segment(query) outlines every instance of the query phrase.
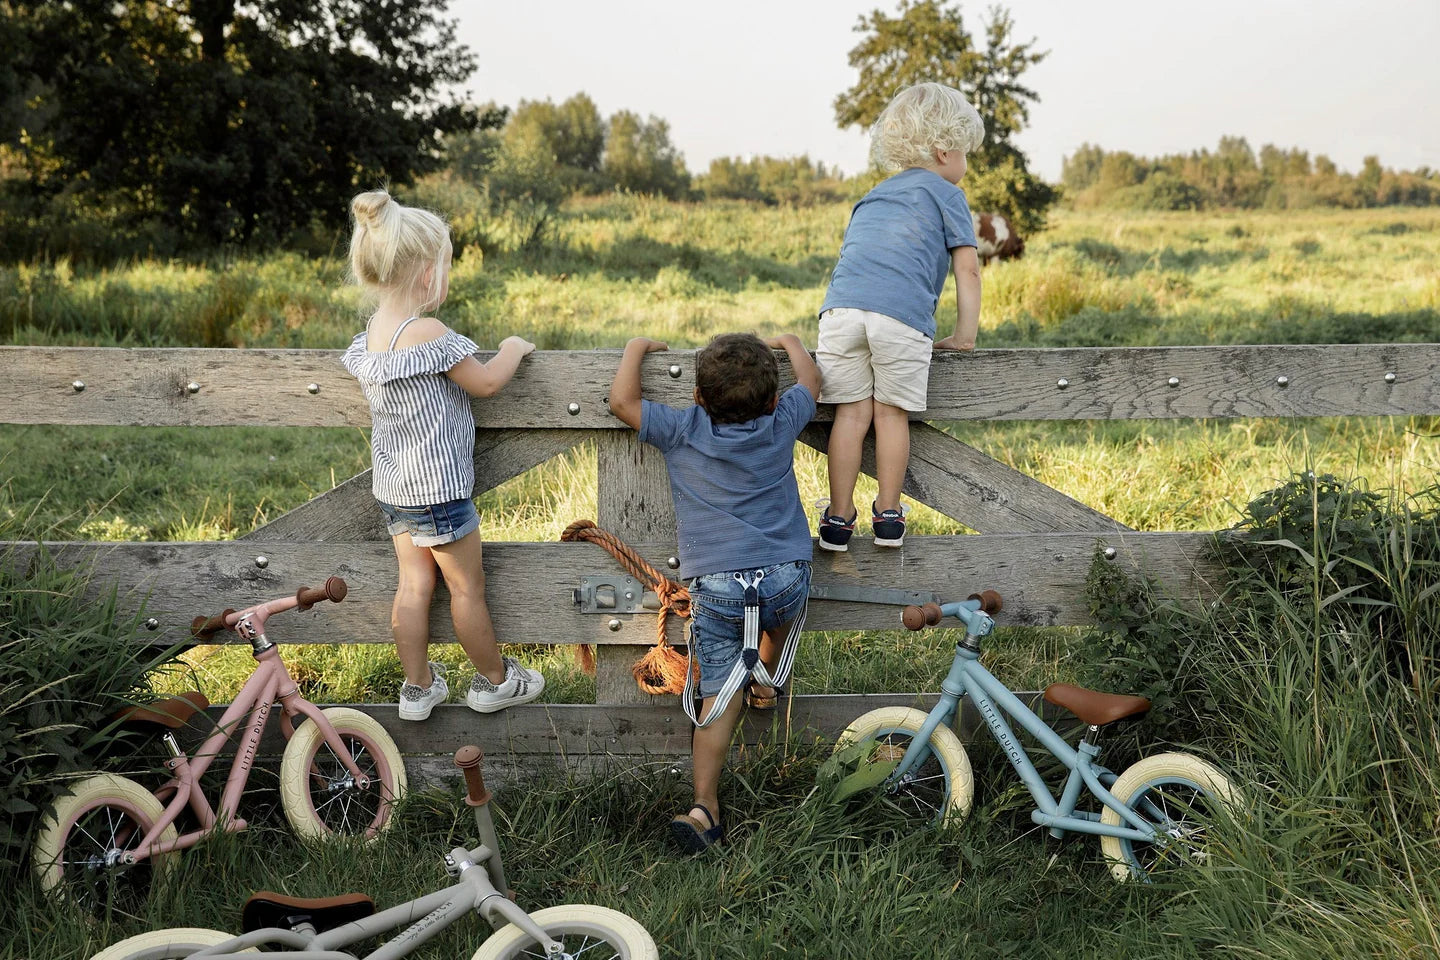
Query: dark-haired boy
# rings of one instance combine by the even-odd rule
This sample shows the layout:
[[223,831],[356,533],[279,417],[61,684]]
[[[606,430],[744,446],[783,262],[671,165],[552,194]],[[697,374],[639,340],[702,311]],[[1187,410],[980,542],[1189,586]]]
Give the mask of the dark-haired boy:
[[[681,579],[691,580],[691,653],[700,665],[698,726],[693,739],[694,806],[671,822],[672,834],[685,850],[699,851],[723,838],[723,822],[718,799],[718,779],[743,702],[734,686],[743,668],[743,615],[747,586],[753,587],[760,609],[759,656],[767,675],[775,675],[789,628],[804,609],[809,588],[812,545],[806,516],[800,501],[793,465],[794,442],[815,413],[820,371],[796,335],[788,334],[762,341],[752,334],[721,334],[696,354],[695,406],[682,410],[641,398],[640,369],[644,354],[668,349],[667,344],[641,337],[629,341],[610,390],[610,411],[664,453],[677,519]],[[778,366],[772,349],[785,350],[798,383],[782,395],[778,394]],[[775,690],[757,687],[751,698],[774,703]]]

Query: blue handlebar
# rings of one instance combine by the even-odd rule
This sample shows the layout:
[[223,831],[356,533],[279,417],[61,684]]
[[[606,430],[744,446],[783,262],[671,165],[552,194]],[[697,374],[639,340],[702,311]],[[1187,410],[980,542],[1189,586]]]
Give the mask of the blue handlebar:
[[966,625],[968,636],[981,637],[989,635],[995,623],[990,616],[981,610],[981,600],[974,599],[940,605],[943,616],[955,617]]

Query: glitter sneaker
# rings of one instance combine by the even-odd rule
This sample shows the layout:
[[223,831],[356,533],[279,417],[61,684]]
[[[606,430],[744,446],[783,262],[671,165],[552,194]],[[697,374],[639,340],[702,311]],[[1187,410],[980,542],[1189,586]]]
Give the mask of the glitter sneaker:
[[428,662],[432,675],[432,683],[428,688],[405,682],[401,688],[398,707],[400,720],[420,721],[427,719],[436,704],[444,703],[448,696],[448,684],[444,678],[445,666],[435,662]]
[[514,705],[526,703],[538,697],[545,687],[545,678],[537,671],[528,669],[510,657],[504,657],[505,675],[503,682],[497,685],[478,671],[474,676],[466,696],[466,703],[471,709],[481,713],[491,713]]
[[874,535],[874,545],[882,547],[903,547],[906,524],[905,518],[909,510],[908,506],[902,504],[898,509],[879,511],[875,509],[875,505],[872,501],[872,527]]

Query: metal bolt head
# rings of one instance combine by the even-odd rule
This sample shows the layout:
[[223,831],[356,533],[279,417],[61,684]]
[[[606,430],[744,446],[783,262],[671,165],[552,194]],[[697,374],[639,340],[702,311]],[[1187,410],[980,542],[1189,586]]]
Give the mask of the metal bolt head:
[[615,618],[613,618],[608,621],[607,626],[611,632],[618,632],[621,628],[622,624],[620,620]]
[[1393,372],[1386,372],[1384,376],[1384,381],[1388,384],[1392,384],[1396,382],[1398,376]]
[[264,569],[268,566],[269,560],[265,555],[255,556],[254,563],[257,568]]
[[71,384],[73,390],[77,393],[84,392],[86,385],[82,380],[76,379]]
[[320,390],[318,383],[311,382],[307,386],[307,391],[312,395],[318,394]]
[[1069,387],[1069,381],[1065,378],[1059,378],[1056,383],[1057,388],[1063,390]]
[[682,373],[682,367],[678,364],[671,364],[668,368],[669,377],[678,379]]
[[674,556],[667,557],[667,566],[672,569],[678,569],[680,562],[678,557]]
[[193,395],[199,393],[201,386],[198,382],[192,381],[186,385],[187,392]]
[[144,625],[147,630],[151,631],[158,630],[159,622],[155,617],[151,617],[144,620]]
[[575,416],[579,414],[581,408],[579,403],[573,401],[568,404],[567,409],[568,413],[572,416]]
[[1103,551],[1103,555],[1106,560],[1113,560],[1117,557],[1117,552],[1115,548],[1110,546],[1106,546]]
[[1167,383],[1169,387],[1174,388],[1178,387],[1180,383],[1180,379],[1176,376],[1172,376],[1168,378]]
[[1284,388],[1288,386],[1290,381],[1287,375],[1279,375],[1275,381],[1277,386]]

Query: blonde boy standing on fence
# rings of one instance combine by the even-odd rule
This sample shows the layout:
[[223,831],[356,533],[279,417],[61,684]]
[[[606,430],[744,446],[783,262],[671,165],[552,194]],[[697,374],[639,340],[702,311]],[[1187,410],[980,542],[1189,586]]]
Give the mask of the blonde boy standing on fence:
[[[883,168],[901,171],[876,186],[855,206],[822,308],[816,357],[822,376],[822,400],[837,405],[828,450],[830,499],[820,501],[819,546],[830,551],[846,551],[859,515],[853,501],[865,436],[874,422],[878,494],[871,507],[875,545],[896,548],[903,544],[906,508],[899,501],[909,455],[909,413],[925,410],[931,350],[973,350],[981,301],[980,273],[973,222],[964,192],[956,187],[967,171],[967,154],[979,145],[985,132],[978,114],[959,91],[936,83],[924,83],[902,90],[883,111],[872,130],[872,156]],[[957,289],[957,320],[952,335],[936,340],[935,310],[947,276],[954,273]]]

